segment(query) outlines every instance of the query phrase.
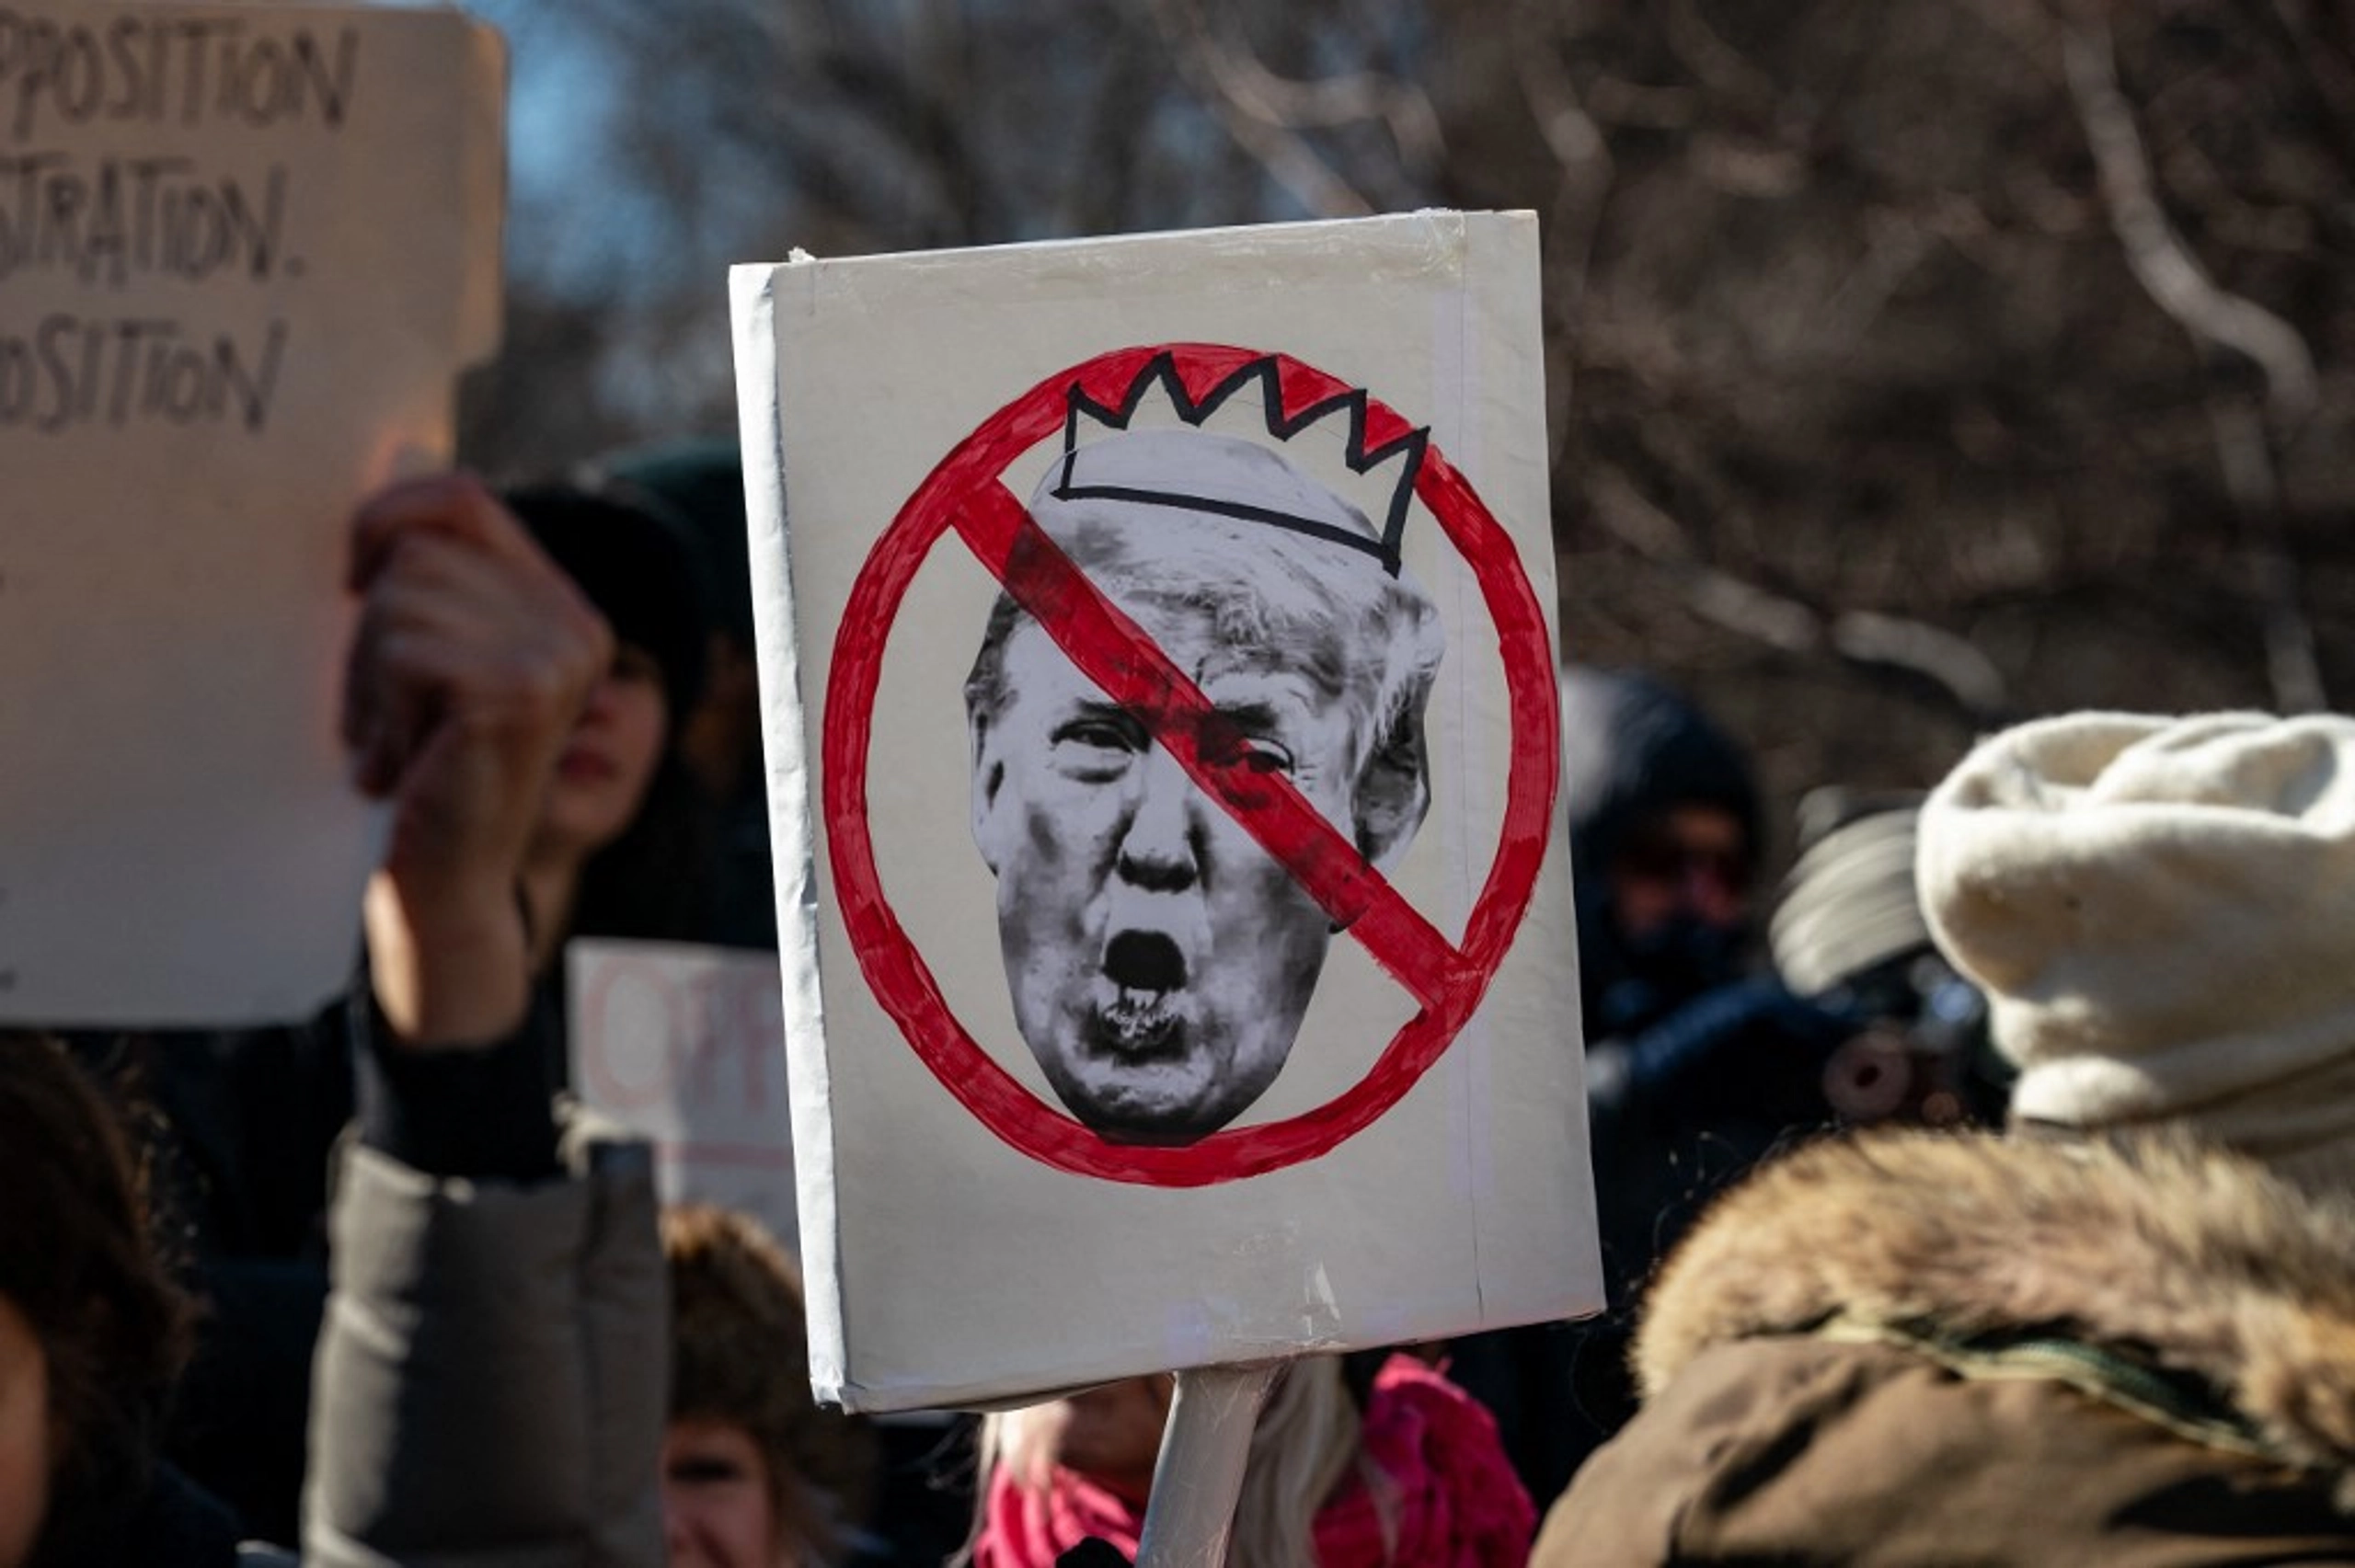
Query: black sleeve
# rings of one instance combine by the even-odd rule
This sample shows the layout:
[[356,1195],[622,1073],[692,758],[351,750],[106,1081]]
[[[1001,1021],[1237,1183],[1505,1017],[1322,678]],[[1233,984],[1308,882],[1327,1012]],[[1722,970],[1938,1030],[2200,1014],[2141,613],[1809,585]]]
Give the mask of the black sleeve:
[[1101,1539],[1091,1537],[1057,1557],[1057,1568],[1129,1568],[1129,1561],[1120,1550]]
[[416,1050],[396,1046],[364,975],[351,1001],[360,1136],[363,1143],[430,1175],[532,1182],[561,1174],[554,1096],[558,1088],[563,1051],[560,1001],[551,987],[535,987],[527,1016],[513,1035],[488,1047]]

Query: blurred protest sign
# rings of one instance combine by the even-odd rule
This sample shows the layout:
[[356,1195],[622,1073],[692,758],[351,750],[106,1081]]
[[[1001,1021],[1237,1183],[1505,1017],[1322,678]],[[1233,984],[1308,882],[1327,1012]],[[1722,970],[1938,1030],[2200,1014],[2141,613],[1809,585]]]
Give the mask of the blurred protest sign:
[[654,1141],[659,1193],[664,1202],[700,1201],[742,1209],[760,1219],[787,1249],[798,1249],[793,1149],[787,1106],[785,1036],[775,955],[683,944],[578,938],[566,950],[573,1086],[585,1104]]
[[814,1378],[821,1395],[867,1411],[1003,1401],[1124,1376],[1444,1336],[1599,1308],[1580,1062],[1568,874],[1560,850],[1553,581],[1534,222],[1525,215],[1433,214],[735,269],[732,283]]
[[0,6],[0,466],[8,488],[0,547],[0,1019],[80,1024],[247,1024],[303,1014],[340,985],[356,952],[359,891],[374,854],[370,812],[347,784],[336,717],[352,607],[343,591],[348,519],[357,499],[406,466],[446,463],[453,450],[454,375],[495,347],[499,324],[505,55],[496,33],[449,8],[104,4]]

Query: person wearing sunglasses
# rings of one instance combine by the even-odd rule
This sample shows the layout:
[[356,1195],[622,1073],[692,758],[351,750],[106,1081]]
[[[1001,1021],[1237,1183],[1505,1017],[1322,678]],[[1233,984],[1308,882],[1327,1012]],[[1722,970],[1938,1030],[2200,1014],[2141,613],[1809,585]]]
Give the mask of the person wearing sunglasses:
[[1452,1374],[1495,1413],[1522,1482],[1540,1504],[1559,1494],[1582,1459],[1633,1413],[1636,1395],[1625,1364],[1634,1300],[1657,1261],[1711,1196],[1792,1132],[1831,1123],[1823,1065],[1849,1030],[1844,1021],[1791,994],[1758,959],[1756,892],[1763,836],[1759,794],[1749,761],[1728,735],[1689,701],[1648,673],[1569,666],[1560,675],[1585,1066],[1602,1253],[1610,1310],[1595,1321],[1508,1330],[1454,1342]]

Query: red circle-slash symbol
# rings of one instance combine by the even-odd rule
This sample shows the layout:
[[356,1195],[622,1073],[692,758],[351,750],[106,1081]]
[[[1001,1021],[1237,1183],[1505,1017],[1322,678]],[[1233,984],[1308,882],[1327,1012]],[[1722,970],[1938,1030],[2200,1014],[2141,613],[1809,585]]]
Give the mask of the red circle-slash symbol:
[[[1553,661],[1540,607],[1508,534],[1436,447],[1427,447],[1413,489],[1473,571],[1499,641],[1512,729],[1499,847],[1458,947],[1450,944],[1279,773],[1243,773],[1205,765],[1189,739],[1211,707],[1189,679],[1047,539],[1000,480],[1009,464],[1062,427],[1074,388],[1102,406],[1115,403],[1153,360],[1164,356],[1193,398],[1255,361],[1273,361],[1284,417],[1350,393],[1346,383],[1285,355],[1191,343],[1118,349],[1048,378],[985,420],[934,469],[876,543],[851,589],[836,639],[822,724],[823,805],[833,879],[850,941],[872,992],[937,1080],[1003,1141],[1050,1166],[1093,1177],[1166,1186],[1198,1186],[1264,1173],[1324,1154],[1384,1115],[1442,1054],[1475,1012],[1525,915],[1549,841],[1558,779],[1558,718]],[[929,548],[952,529],[1083,673],[1133,715],[1420,1004],[1362,1080],[1322,1106],[1285,1120],[1215,1132],[1184,1148],[1116,1144],[1041,1102],[984,1051],[954,1015],[883,896],[866,808],[870,729],[889,629]],[[1367,445],[1407,431],[1407,421],[1368,398]]]

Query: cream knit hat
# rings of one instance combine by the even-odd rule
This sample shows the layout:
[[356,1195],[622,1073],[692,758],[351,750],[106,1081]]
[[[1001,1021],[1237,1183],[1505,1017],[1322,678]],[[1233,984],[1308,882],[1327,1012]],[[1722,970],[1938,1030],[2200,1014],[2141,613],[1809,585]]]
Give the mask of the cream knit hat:
[[2012,1103],[2013,1119],[2090,1129],[2165,1121],[2258,1157],[2306,1185],[2355,1189],[2355,720],[2337,715],[2212,715],[2179,719],[2093,713],[2030,722],[1982,742],[1932,795],[1919,819],[1918,886],[1935,938],[1950,961],[1988,993],[1996,1046],[2023,1070]]

